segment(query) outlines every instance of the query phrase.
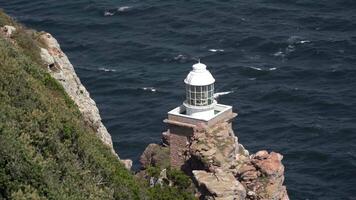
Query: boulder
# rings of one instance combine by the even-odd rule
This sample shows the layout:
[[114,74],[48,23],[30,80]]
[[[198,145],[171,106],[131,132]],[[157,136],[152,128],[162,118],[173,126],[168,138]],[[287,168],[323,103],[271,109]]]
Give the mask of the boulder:
[[232,130],[226,122],[222,122],[215,125],[215,126],[210,128],[202,126],[198,127],[194,132],[191,142],[190,149],[189,148],[190,154],[200,159],[203,163],[207,169],[222,168],[226,170],[230,169],[234,164],[237,150],[238,146],[236,144],[237,139],[234,134]]
[[40,49],[40,54],[41,58],[43,61],[47,66],[51,66],[55,64],[54,58],[50,55],[47,49],[41,48]]
[[16,32],[16,28],[14,26],[6,25],[1,28],[2,32],[6,35],[4,36],[10,37]]
[[162,141],[162,145],[165,146],[169,146],[170,144],[170,133],[168,132],[163,132],[161,137]]
[[265,150],[260,150],[262,151],[258,151],[253,157],[260,160],[265,159],[269,156],[268,152]]
[[284,167],[281,161],[283,157],[280,154],[273,152],[269,154],[267,153],[269,152],[263,152],[263,154],[260,153],[258,156],[256,153],[255,157],[252,161],[259,170],[263,173],[268,176],[282,176],[284,173]]
[[244,161],[244,162],[238,170],[236,176],[247,189],[247,195],[246,199],[255,200],[289,200],[285,185],[283,187],[284,175],[284,167],[281,161],[283,156],[279,154],[274,152],[269,153],[264,150],[260,151],[253,155],[251,155],[249,159]]
[[142,155],[141,155],[139,160],[141,165],[141,169],[145,169],[150,166],[159,167],[163,169],[164,168],[168,168],[169,166],[169,148],[161,146],[157,144],[149,144],[146,148]]
[[124,165],[126,169],[131,170],[133,162],[131,161],[133,160],[127,159],[123,159],[121,160],[120,160]]
[[[244,200],[246,196],[246,191],[243,185],[238,181],[235,178],[232,174],[219,170],[215,173],[211,173],[201,170],[193,170],[193,175],[199,186],[202,191],[201,193],[206,196],[205,199],[214,198],[212,199],[227,200]],[[204,193],[205,190],[209,192],[204,194]]]

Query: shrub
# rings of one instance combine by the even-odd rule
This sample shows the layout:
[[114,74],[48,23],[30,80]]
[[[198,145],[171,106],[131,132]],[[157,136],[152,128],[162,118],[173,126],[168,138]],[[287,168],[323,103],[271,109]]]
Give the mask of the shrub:
[[182,189],[187,189],[190,185],[191,187],[192,182],[190,178],[190,177],[185,174],[180,170],[175,169],[171,169],[167,171],[167,175],[169,180],[173,181],[174,185]]

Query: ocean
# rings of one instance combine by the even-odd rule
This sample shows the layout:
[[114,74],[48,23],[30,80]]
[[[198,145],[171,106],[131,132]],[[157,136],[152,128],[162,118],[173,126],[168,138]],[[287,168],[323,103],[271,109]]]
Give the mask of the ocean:
[[167,130],[163,121],[168,111],[181,104],[185,97],[184,79],[197,59],[206,64],[216,79],[216,92],[230,92],[219,97],[218,102],[231,105],[239,115],[234,122],[234,130],[240,141],[251,153],[263,149],[283,153],[283,162],[286,168],[285,182],[291,199],[316,200],[356,200],[356,0],[251,0],[245,1],[229,0],[183,1],[133,0],[78,0],[74,1],[40,0],[0,0],[0,7],[28,27],[49,32],[54,35],[74,66],[78,75],[99,107],[104,123],[112,135],[115,149],[122,158],[131,158],[134,162],[134,169],[139,167],[138,158],[148,144],[160,142],[161,132]]

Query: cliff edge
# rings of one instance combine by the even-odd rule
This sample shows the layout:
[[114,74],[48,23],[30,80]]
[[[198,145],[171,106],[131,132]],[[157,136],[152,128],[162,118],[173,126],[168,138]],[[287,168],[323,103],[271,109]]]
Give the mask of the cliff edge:
[[[61,49],[59,44],[55,38],[49,33],[41,32],[37,34],[37,39],[41,46],[39,46],[41,59],[46,66],[50,75],[60,83],[68,95],[78,107],[86,123],[94,130],[101,141],[111,149],[113,154],[114,154],[120,159],[113,147],[111,136],[102,122],[101,116],[94,100],[91,98],[89,93],[85,87],[84,87],[76,73],[73,66],[66,55]],[[1,28],[2,34],[10,40],[11,36],[16,33],[16,29],[14,26],[6,25]],[[132,165],[132,160],[121,160],[129,170]]]
[[193,134],[188,139],[184,147],[179,147],[180,152],[177,158],[170,157],[169,151],[176,147],[170,144],[178,137],[172,137],[172,133],[166,131],[162,135],[162,141],[160,145],[156,144],[150,144],[143,153],[140,159],[142,170],[141,175],[153,167],[159,170],[164,170],[171,167],[168,163],[173,159],[173,163],[175,163],[174,159],[183,160],[185,161],[181,168],[191,179],[194,184],[196,197],[200,199],[231,200],[289,200],[286,188],[283,184],[284,180],[284,167],[281,161],[283,157],[280,153],[268,152],[264,150],[250,155],[248,151],[240,144],[231,127],[228,122],[219,122],[212,127],[208,127],[204,124],[200,124],[193,129]]
[[78,107],[88,125],[93,128],[98,136],[103,142],[105,144],[109,146],[115,154],[111,137],[106,128],[103,124],[97,107],[95,101],[91,98],[89,93],[86,89],[82,84],[75,71],[73,66],[68,59],[61,49],[56,39],[49,33],[41,32],[39,36],[39,41],[45,45],[44,48],[40,48],[40,54],[43,61],[48,66],[48,70],[52,76],[54,78],[62,85],[65,91]]

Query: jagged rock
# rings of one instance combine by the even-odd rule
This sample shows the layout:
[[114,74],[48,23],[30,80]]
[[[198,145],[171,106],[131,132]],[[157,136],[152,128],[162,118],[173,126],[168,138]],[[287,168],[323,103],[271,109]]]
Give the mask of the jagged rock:
[[254,158],[262,160],[260,159],[266,159],[269,155],[267,151],[265,150],[261,150],[263,151],[258,151],[254,156]]
[[14,26],[6,25],[2,27],[1,30],[5,35],[5,36],[10,37],[16,32],[16,28]]
[[[199,124],[193,129],[193,135],[187,140],[189,144],[184,147],[184,156],[189,159],[185,161],[183,170],[188,174],[193,176],[196,186],[200,189],[196,195],[200,195],[201,199],[232,199],[236,200],[240,199],[255,200],[288,200],[288,195],[285,186],[283,186],[284,176],[284,167],[281,161],[283,157],[277,153],[264,151],[260,151],[255,154],[251,155],[242,145],[238,143],[238,139],[229,125],[225,122],[221,122],[211,127],[209,127]],[[161,164],[157,164],[159,160],[157,156],[162,149],[169,149],[169,147],[165,147],[153,144],[149,144],[141,158],[141,162],[143,166],[153,165],[154,166],[161,166]]]
[[41,58],[47,66],[50,66],[55,64],[54,58],[50,55],[47,49],[41,48],[40,49],[40,54]]
[[126,169],[131,170],[133,162],[131,161],[133,160],[127,159],[122,159],[121,161],[124,165]]
[[161,140],[162,138],[162,145],[165,146],[169,146],[170,144],[170,133],[168,132],[163,132],[162,135]]
[[160,146],[161,145],[155,144],[149,144],[143,153],[140,158],[141,167],[142,169],[146,169],[149,166],[158,166],[162,168],[166,168],[169,167],[169,148]]
[[197,181],[199,185],[203,189],[205,189],[210,193],[206,195],[205,199],[209,199],[209,196],[217,200],[241,200],[245,199],[246,195],[246,191],[243,185],[235,179],[235,178],[231,173],[227,173],[223,171],[218,171],[215,173],[211,173],[201,170],[194,170],[193,172],[195,180]]
[[51,34],[47,33],[41,33],[39,39],[42,43],[46,45],[44,50],[41,49],[41,56],[44,62],[50,65],[55,63],[57,67],[57,70],[51,70],[50,73],[55,79],[57,79],[71,99],[75,102],[83,116],[85,121],[95,130],[98,136],[103,142],[105,144],[109,146],[114,154],[118,156],[114,151],[112,142],[111,137],[106,128],[103,124],[100,116],[99,111],[94,100],[90,97],[89,93],[86,89],[81,83],[72,65],[65,54],[62,51],[57,41]]
[[144,151],[140,157],[139,162],[140,160],[141,168],[144,169],[145,169],[154,163],[155,163],[154,158],[153,158],[156,151],[156,148],[159,148],[159,145],[157,144],[149,144]]
[[260,200],[289,200],[288,195],[285,186],[283,186],[284,176],[284,167],[281,161],[283,157],[279,154],[274,152],[269,153],[266,151],[260,151],[255,154],[251,155],[250,159],[244,161],[244,163],[238,170],[237,177],[246,188],[247,190],[247,199]]
[[249,156],[249,151],[245,149],[243,145],[238,143],[237,141],[236,141],[238,148],[238,154],[246,157]]
[[244,172],[241,176],[241,178],[245,181],[247,181],[257,179],[258,176],[258,172],[256,171],[248,171]]
[[225,123],[220,123],[213,127],[209,128],[205,127],[201,127],[195,131],[191,142],[190,149],[190,154],[196,157],[201,159],[206,168],[212,170],[216,168],[230,169],[232,165],[234,165],[235,158],[237,145],[236,144],[237,140],[231,128]]
[[280,154],[273,152],[272,151],[269,155],[268,152],[263,152],[263,155],[255,155],[255,159],[252,160],[253,163],[258,167],[261,172],[268,176],[279,176],[283,175],[284,171],[284,167],[281,162],[282,158],[283,158]]

